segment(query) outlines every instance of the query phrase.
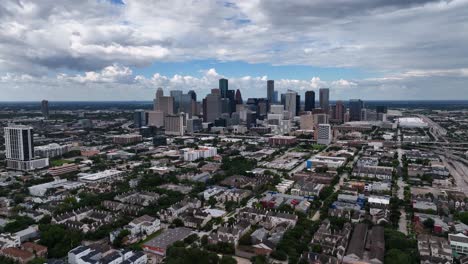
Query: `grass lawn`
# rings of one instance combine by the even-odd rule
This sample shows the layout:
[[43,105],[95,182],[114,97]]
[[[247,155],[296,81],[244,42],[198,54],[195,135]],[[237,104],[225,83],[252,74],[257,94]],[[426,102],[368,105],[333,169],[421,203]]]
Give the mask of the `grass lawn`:
[[64,164],[72,163],[72,161],[63,159],[58,159],[60,160],[51,160],[50,162],[50,166],[54,167],[56,166],[60,166]]

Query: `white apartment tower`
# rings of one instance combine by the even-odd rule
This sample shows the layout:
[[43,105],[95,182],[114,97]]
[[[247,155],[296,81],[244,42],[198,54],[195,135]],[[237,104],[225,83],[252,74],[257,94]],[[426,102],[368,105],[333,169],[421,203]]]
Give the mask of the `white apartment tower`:
[[328,124],[320,124],[318,125],[317,134],[317,143],[320,144],[324,145],[328,145],[331,143],[332,139],[332,135],[331,126]]
[[34,159],[34,152],[33,131],[32,127],[20,125],[12,125],[4,128],[5,145],[7,168],[18,170],[22,170],[27,171],[46,167],[50,164],[48,158],[38,159]]

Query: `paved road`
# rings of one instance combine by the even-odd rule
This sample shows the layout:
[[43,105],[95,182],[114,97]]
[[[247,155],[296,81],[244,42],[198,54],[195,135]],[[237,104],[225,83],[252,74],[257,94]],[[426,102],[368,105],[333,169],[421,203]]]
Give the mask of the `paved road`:
[[401,215],[399,221],[399,231],[404,234],[407,235],[408,235],[407,224],[406,213],[404,209],[402,207],[400,210]]

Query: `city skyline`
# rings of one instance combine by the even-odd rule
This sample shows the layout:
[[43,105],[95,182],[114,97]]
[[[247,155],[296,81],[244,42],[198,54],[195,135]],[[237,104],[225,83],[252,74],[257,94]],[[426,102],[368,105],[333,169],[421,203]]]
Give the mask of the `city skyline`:
[[358,97],[367,100],[433,100],[468,99],[465,91],[468,78],[467,34],[461,34],[468,20],[466,13],[468,2],[464,0],[444,1],[368,1],[362,0],[345,3],[338,1],[313,2],[296,0],[286,3],[272,1],[236,2],[212,1],[197,1],[189,3],[174,1],[93,1],[77,4],[72,1],[63,1],[59,6],[53,1],[8,1],[1,4],[0,20],[5,27],[0,36],[0,101],[35,101],[45,99],[56,101],[140,100],[151,97],[155,88],[193,90],[204,97],[213,88],[218,88],[218,79],[225,78],[230,80],[230,88],[244,91],[244,97],[264,97],[267,79],[275,79],[275,89],[281,93],[291,89],[299,92],[326,87],[330,88],[330,98],[341,100]]

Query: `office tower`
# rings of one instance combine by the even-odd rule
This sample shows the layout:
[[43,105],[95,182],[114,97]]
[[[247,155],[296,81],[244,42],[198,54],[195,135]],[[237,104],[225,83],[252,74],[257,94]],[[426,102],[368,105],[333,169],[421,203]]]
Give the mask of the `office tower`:
[[259,119],[263,120],[263,118],[267,115],[268,111],[268,100],[264,98],[258,98],[257,103],[257,115]]
[[184,134],[184,115],[180,114],[176,114],[178,115],[167,115],[165,118],[164,124],[165,130],[165,134],[168,135],[183,136]]
[[181,108],[180,110],[182,98],[183,92],[180,90],[171,90],[170,92],[170,96],[174,98],[174,113],[178,113],[181,112]]
[[293,91],[288,91],[288,92],[284,94],[284,107],[289,113],[289,118],[292,118],[297,115],[297,93]]
[[221,98],[221,113],[225,113],[230,114],[231,110],[230,100],[227,98]]
[[223,98],[227,98],[228,88],[228,80],[223,78],[221,79],[219,79],[219,88],[221,92],[221,97]]
[[7,166],[7,168],[17,170],[28,171],[43,168],[49,165],[49,158],[34,159],[34,152],[33,131],[32,127],[25,126],[19,125],[12,125],[4,128],[5,147],[5,151]]
[[351,99],[349,103],[349,121],[360,121],[362,120],[362,116],[363,102],[359,99]]
[[236,105],[235,92],[234,90],[228,90],[227,93],[227,97],[229,100],[229,105],[230,109],[229,110],[229,114],[234,113],[236,109]]
[[314,120],[313,116],[311,112],[306,112],[305,114],[301,115],[300,116],[300,129],[303,130],[313,130],[315,126],[314,121]]
[[193,118],[187,119],[187,124],[186,129],[187,133],[193,133],[201,131],[203,128],[202,123],[202,119],[198,118],[199,117],[195,117]]
[[278,103],[278,91],[274,91],[273,96],[273,102],[271,102],[275,104]]
[[318,125],[317,136],[317,143],[320,144],[324,145],[328,145],[330,144],[332,140],[332,136],[331,127],[329,124],[320,124]]
[[305,104],[304,111],[313,111],[311,110],[315,108],[315,92],[313,91],[306,91],[305,94]]
[[174,98],[171,96],[162,96],[158,98],[157,109],[155,110],[160,111],[161,111],[166,115],[174,114]]
[[236,104],[243,104],[242,96],[240,91],[238,88],[235,95]]
[[155,111],[148,111],[147,114],[147,126],[156,127],[163,127],[164,125],[164,119],[165,115],[163,111],[157,110]]
[[346,110],[344,105],[342,101],[337,101],[335,107],[334,115],[334,119],[339,120],[337,121],[342,122],[344,121],[344,117]]
[[145,111],[141,110],[136,110],[134,113],[134,127],[136,128],[140,128],[147,125],[147,114]]
[[323,124],[328,124],[329,122],[329,118],[328,114],[324,113],[313,113],[313,118],[315,126],[318,127],[318,125]]
[[41,105],[41,111],[44,118],[47,119],[49,118],[49,110],[48,101],[46,100],[42,100]]
[[160,97],[164,96],[164,92],[162,88],[160,86],[157,90],[154,101],[153,102],[153,110],[157,110],[157,105]]
[[270,113],[275,114],[283,114],[284,112],[284,106],[282,105],[271,105],[270,108]]
[[204,122],[212,122],[221,116],[222,110],[221,96],[215,91],[215,93],[208,94],[204,100],[203,98],[203,110]]
[[298,116],[300,112],[301,109],[300,96],[299,94],[296,94],[296,115],[294,116]]
[[329,89],[327,88],[320,88],[319,91],[319,100],[320,106],[327,114],[329,111]]
[[181,98],[180,104],[179,105],[179,109],[180,113],[185,113],[189,115],[189,117],[191,117],[193,113],[192,111],[193,109],[193,104],[194,102],[192,98],[192,95],[188,93],[189,94],[182,94],[180,98]]
[[192,100],[196,102],[197,100],[197,96],[195,92],[196,91],[190,90],[189,89],[188,93],[192,99]]
[[275,103],[274,98],[274,80],[268,80],[267,83],[267,99],[270,105]]

